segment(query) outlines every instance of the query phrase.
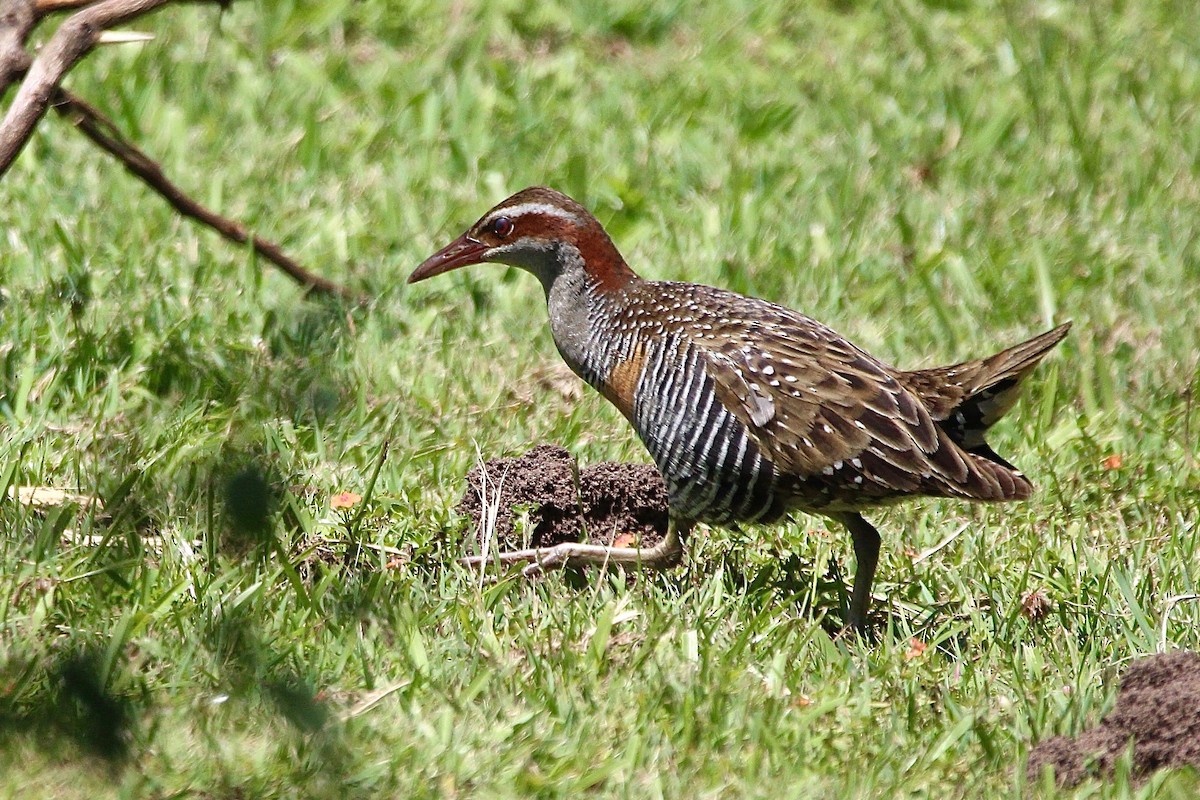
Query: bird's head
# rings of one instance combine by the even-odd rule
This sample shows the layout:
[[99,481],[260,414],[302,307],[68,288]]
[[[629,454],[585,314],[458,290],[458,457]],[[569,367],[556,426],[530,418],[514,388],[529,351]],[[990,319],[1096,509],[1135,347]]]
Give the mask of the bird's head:
[[618,288],[634,277],[601,225],[582,205],[558,191],[543,187],[531,187],[515,194],[495,206],[458,238],[425,260],[407,279],[410,284],[457,268],[486,262],[506,264],[527,270],[539,278],[548,293],[555,281],[565,275],[581,272],[597,285],[608,288]]

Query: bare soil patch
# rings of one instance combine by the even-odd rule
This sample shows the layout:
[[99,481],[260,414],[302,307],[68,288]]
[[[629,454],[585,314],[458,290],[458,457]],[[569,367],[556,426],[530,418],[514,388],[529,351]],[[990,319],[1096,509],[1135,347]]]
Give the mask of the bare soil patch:
[[[522,456],[492,459],[467,474],[467,488],[456,510],[473,521],[476,530],[486,523],[490,510],[495,510],[497,540],[501,549],[550,546],[567,541],[588,541],[602,544],[651,547],[665,536],[668,520],[666,485],[653,465],[605,462],[579,470],[574,457],[562,447],[544,444],[536,446]],[[522,515],[528,520],[523,527],[515,524]]]
[[1059,736],[1043,741],[1032,750],[1026,772],[1033,782],[1046,766],[1052,766],[1060,786],[1073,786],[1090,777],[1109,776],[1118,760],[1132,744],[1134,777],[1143,780],[1159,769],[1200,765],[1200,652],[1182,651],[1142,659],[1130,665],[1122,677],[1116,706],[1097,726],[1074,737]]

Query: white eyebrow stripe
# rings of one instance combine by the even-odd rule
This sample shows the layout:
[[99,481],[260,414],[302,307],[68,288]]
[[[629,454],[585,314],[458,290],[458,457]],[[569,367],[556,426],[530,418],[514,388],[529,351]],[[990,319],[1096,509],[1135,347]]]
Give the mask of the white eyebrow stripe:
[[499,216],[506,216],[514,219],[529,214],[539,214],[554,217],[578,224],[580,221],[577,215],[563,208],[545,203],[529,202],[500,209],[493,215],[489,217],[488,222]]

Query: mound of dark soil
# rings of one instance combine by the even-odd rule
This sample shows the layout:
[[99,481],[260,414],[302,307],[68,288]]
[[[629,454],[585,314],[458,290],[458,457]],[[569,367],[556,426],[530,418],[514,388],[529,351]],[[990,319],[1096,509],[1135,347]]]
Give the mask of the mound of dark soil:
[[[457,510],[472,519],[476,530],[486,523],[486,516],[495,508],[497,540],[501,549],[549,546],[567,541],[588,541],[605,544],[652,546],[664,537],[668,521],[666,488],[659,473],[650,465],[604,462],[579,471],[574,458],[566,449],[553,445],[538,445],[520,457],[494,459],[472,469],[467,476],[467,488]],[[530,540],[524,541],[514,522],[523,514],[528,520],[523,532]],[[575,477],[578,471],[578,491]]]
[[1132,742],[1134,775],[1142,780],[1158,769],[1200,765],[1200,654],[1189,650],[1142,659],[1131,664],[1122,678],[1115,708],[1097,726],[1074,737],[1055,737],[1039,743],[1031,753],[1027,768],[1029,779],[1035,781],[1045,766],[1053,766],[1058,784],[1072,787],[1089,777],[1109,775],[1116,763]]

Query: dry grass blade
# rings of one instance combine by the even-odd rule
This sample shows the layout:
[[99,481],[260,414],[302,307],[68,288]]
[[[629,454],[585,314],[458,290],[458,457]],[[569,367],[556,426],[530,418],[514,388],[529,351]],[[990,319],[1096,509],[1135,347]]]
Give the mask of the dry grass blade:
[[935,545],[919,553],[913,560],[913,564],[921,563],[939,552],[950,544],[968,529],[969,524],[964,524],[951,533]]
[[58,507],[72,504],[77,505],[82,509],[103,510],[104,504],[100,498],[46,486],[11,486],[8,492],[9,496],[17,500],[20,504],[36,508]]
[[134,31],[103,31],[97,39],[97,45],[108,45],[132,43],[141,43],[155,40],[155,35],[150,33]]
[[1165,653],[1168,651],[1167,632],[1170,614],[1176,605],[1185,602],[1200,600],[1200,594],[1194,593],[1177,595],[1166,598],[1161,620],[1158,653]]
[[343,711],[338,716],[341,721],[352,719],[368,712],[389,696],[411,684],[413,679],[404,679],[372,692],[368,693],[356,703]]
[[480,564],[479,575],[479,586],[481,589],[486,580],[486,558],[490,553],[496,540],[497,521],[499,516],[501,495],[507,470],[489,491],[489,476],[486,462],[477,443],[476,445],[476,459],[480,473],[480,486],[479,490],[480,504],[483,511],[483,518],[479,531],[479,553],[485,560]]

